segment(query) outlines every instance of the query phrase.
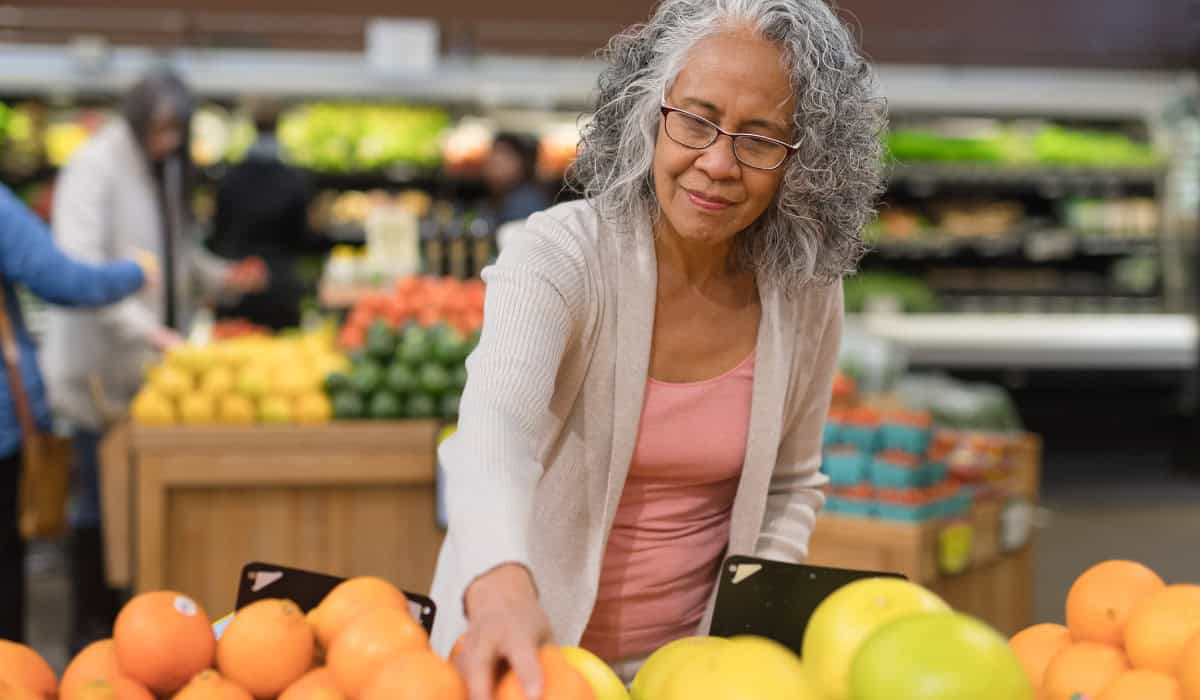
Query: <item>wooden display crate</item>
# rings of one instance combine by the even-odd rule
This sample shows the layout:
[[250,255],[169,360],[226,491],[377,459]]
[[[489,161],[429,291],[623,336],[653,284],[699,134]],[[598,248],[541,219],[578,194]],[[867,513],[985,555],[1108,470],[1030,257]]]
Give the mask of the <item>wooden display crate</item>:
[[[944,575],[938,566],[938,540],[945,521],[910,523],[821,513],[810,543],[809,564],[865,570],[896,572],[937,592],[956,608],[986,620],[1006,634],[1011,634],[1033,623],[1033,539],[1014,552],[1002,553],[1000,543],[1000,500],[992,499],[975,502],[967,519],[972,529],[971,564],[964,573]],[[1021,496],[1036,504],[1038,496],[1041,470],[1041,444],[1037,435],[1025,434],[1009,449],[1010,475],[1000,486],[1008,493]]]
[[435,442],[438,425],[435,421],[401,421],[393,422],[345,422],[316,426],[197,426],[113,430],[105,444],[103,465],[109,573],[114,584],[130,584],[137,591],[165,588],[187,592],[216,616],[233,609],[238,574],[245,563],[257,560],[344,576],[369,574],[381,576],[410,591],[427,594],[443,534],[436,525]]

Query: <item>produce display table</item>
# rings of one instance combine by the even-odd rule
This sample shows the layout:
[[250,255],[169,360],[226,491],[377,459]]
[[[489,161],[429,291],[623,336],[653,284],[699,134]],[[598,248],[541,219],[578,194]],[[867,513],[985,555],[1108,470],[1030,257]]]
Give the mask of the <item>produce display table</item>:
[[[378,574],[413,592],[428,593],[442,534],[436,523],[435,440],[439,425],[436,421],[389,422],[338,422],[314,426],[244,426],[121,427],[111,432],[102,449],[108,567],[111,581],[140,591],[163,588],[186,591],[216,616],[233,608],[237,574],[245,563],[256,560],[339,575]],[[946,520],[911,524],[822,513],[811,541],[809,564],[899,572],[943,595],[954,607],[985,619],[1005,633],[1012,633],[1032,623],[1033,543],[1004,554],[998,545],[999,505],[993,500],[976,503],[969,518],[973,533],[969,569],[954,576],[940,572],[937,544]],[[1005,489],[1035,502],[1040,471],[1040,442],[1027,434],[1012,452],[1013,467]]]
[[[935,520],[913,523],[821,513],[810,544],[809,564],[900,573],[942,595],[954,608],[984,619],[1002,632],[1011,635],[1033,623],[1033,593],[1034,563],[1032,538],[1016,550],[1005,552],[1001,545],[1001,499],[994,498],[976,501],[966,519],[951,521]],[[1004,492],[1035,503],[1038,496],[1041,468],[1041,442],[1035,435],[1025,434],[1013,446],[1009,455],[1011,471],[1004,483],[998,485]],[[971,528],[970,563],[964,572],[945,574],[939,560],[940,536],[948,526],[966,523]]]
[[138,591],[166,588],[188,592],[215,616],[233,609],[237,576],[244,564],[256,560],[344,576],[377,574],[412,592],[428,592],[442,536],[435,519],[435,439],[439,424],[435,421],[397,421],[393,422],[340,422],[311,426],[195,426],[119,429],[112,433],[104,447],[105,534],[109,551],[109,576],[114,584],[128,584]]

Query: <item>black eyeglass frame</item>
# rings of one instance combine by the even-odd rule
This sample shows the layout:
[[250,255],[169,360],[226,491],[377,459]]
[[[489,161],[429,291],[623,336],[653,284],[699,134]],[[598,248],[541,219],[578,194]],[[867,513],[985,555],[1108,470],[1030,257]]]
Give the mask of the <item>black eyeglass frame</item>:
[[[728,136],[734,144],[733,151],[736,160],[743,165],[757,170],[774,171],[781,167],[799,148],[803,140],[798,141],[794,144],[790,144],[784,141],[763,135],[743,132],[729,132],[707,119],[689,111],[667,105],[664,100],[660,105],[660,114],[663,120],[664,130],[672,141],[686,148],[694,150],[703,150],[712,146],[721,135]],[[680,142],[676,137],[672,136],[666,126],[666,119],[672,113],[678,113],[694,119],[712,128],[715,132],[711,140],[703,146],[694,146]],[[737,152],[736,143],[737,138],[747,138],[752,140],[761,141],[784,147],[787,151],[778,164],[771,167],[756,166],[743,161]]]

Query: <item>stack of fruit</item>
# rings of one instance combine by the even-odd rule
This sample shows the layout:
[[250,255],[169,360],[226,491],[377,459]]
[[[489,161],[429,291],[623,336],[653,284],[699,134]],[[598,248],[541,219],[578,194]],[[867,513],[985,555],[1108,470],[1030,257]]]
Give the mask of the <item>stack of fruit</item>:
[[351,351],[361,348],[366,342],[367,330],[375,321],[384,320],[391,329],[399,329],[414,321],[428,328],[443,322],[466,336],[476,332],[482,327],[484,300],[484,285],[479,279],[463,281],[450,277],[408,276],[397,280],[391,291],[365,294],[353,305],[337,341],[343,349]]
[[1002,636],[977,619],[952,611],[944,601],[919,585],[895,577],[859,580],[836,591],[815,610],[803,637],[803,660],[773,642],[753,637],[718,638],[698,637],[674,641],[651,655],[630,686],[632,700],[917,700],[1033,700],[1034,696],[1017,659]]
[[1167,585],[1153,570],[1136,562],[1116,560],[1103,562],[1085,571],[1073,584],[1066,597],[1065,624],[1037,624],[1015,635],[1009,642],[1042,700],[1071,700],[1079,696],[1093,700],[1200,700],[1200,585],[1184,584]]
[[325,378],[325,388],[332,401],[335,416],[339,419],[360,419],[441,418],[453,421],[457,416],[461,392],[466,384],[465,359],[478,341],[477,334],[469,336],[442,322],[428,327],[411,321],[396,331],[385,319],[377,319],[368,327],[363,344],[351,352],[351,364],[348,372],[333,372]]
[[[30,648],[0,640],[0,698],[7,700],[152,700],[156,697],[178,700],[243,700],[279,698],[283,700],[466,700],[465,684],[454,666],[431,651],[425,631],[409,612],[406,596],[388,582],[364,576],[341,583],[307,616],[292,600],[265,599],[241,608],[217,637],[205,611],[195,601],[176,592],[162,591],[144,593],[131,600],[118,615],[111,638],[92,644],[71,661],[59,683],[48,664]],[[540,653],[547,700],[594,700],[598,697],[561,648],[547,646]],[[512,672],[499,679],[495,700],[522,700],[524,696]]]
[[214,342],[205,346],[185,346],[169,352],[160,364],[150,369],[144,386],[132,403],[131,412],[135,423],[154,426],[182,424],[324,423],[332,417],[332,406],[320,386],[324,376],[349,368],[348,358],[335,349],[331,329],[306,333],[276,336],[249,335]]
[[[307,616],[291,601],[271,598],[248,605],[213,629],[203,609],[184,595],[163,590],[135,597],[118,615],[112,638],[92,645],[71,662],[59,686],[46,663],[27,647],[0,642],[0,697],[14,700],[111,698],[148,700],[156,695],[180,700],[274,698],[284,700],[341,699],[466,700],[465,683],[452,662],[461,649],[457,644],[446,661],[432,652],[423,627],[412,617],[406,595],[384,580],[364,576],[340,583]],[[978,620],[952,611],[939,597],[915,584],[895,577],[860,580],[835,592],[815,610],[803,640],[803,662],[789,649],[761,637],[693,637],[674,641],[651,654],[627,692],[611,668],[589,652],[576,647],[544,646],[539,655],[544,686],[542,700],[943,700],[1033,700],[1034,694],[1018,659],[1003,637]],[[494,700],[525,700],[515,675],[506,669],[498,679]]]
[[399,164],[419,166],[434,166],[440,161],[441,134],[449,125],[448,114],[439,108],[398,105],[333,103],[311,103],[297,108],[285,114],[279,126],[279,137],[289,159],[301,166],[324,172],[347,173],[376,170]]

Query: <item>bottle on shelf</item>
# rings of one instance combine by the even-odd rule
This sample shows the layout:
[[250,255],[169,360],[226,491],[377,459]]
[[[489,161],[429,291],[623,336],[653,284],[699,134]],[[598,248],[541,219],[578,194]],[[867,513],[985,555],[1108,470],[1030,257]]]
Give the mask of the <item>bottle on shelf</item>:
[[470,214],[463,214],[453,218],[445,234],[447,259],[446,270],[446,276],[458,279],[466,279],[470,272],[470,256],[468,236],[468,229],[472,218]]
[[469,228],[469,234],[471,245],[471,274],[473,278],[478,278],[485,267],[493,262],[495,255],[495,226],[490,218],[479,216],[472,221]]

